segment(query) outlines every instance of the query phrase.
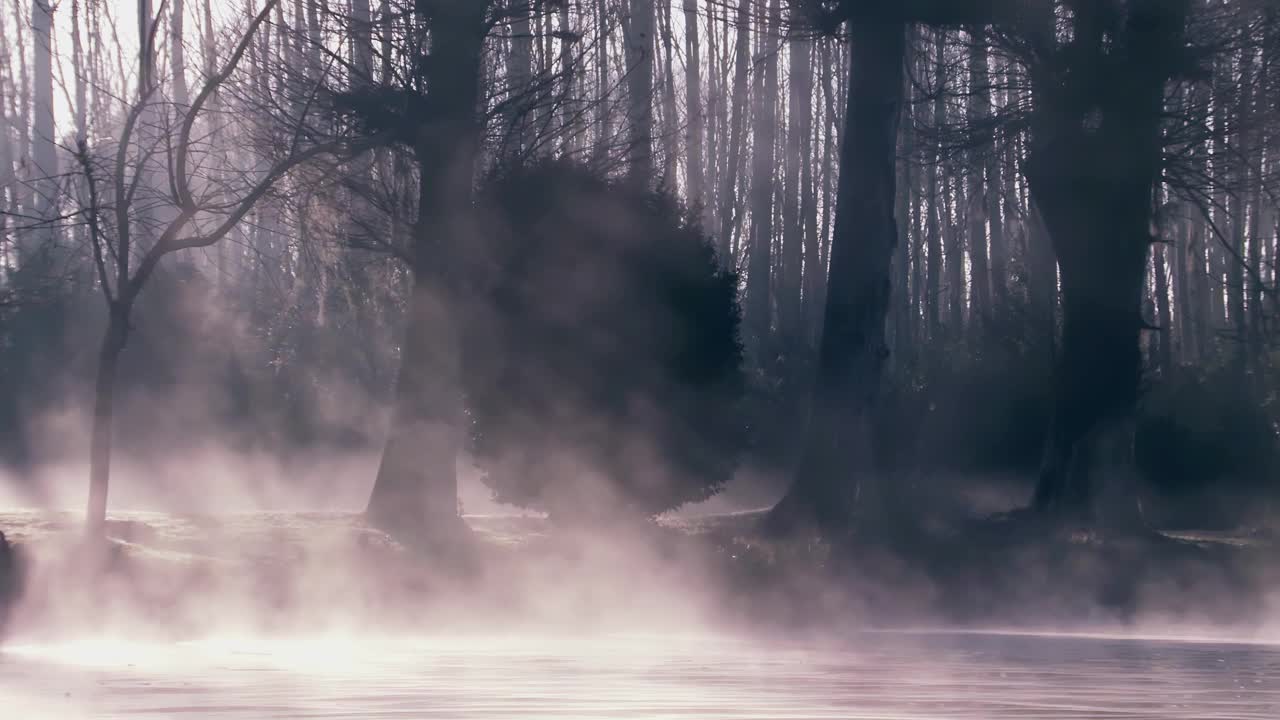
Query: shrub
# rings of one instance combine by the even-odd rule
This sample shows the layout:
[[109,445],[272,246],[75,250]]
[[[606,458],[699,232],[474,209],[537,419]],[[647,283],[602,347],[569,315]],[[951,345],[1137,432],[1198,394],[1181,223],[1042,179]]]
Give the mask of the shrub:
[[625,186],[578,165],[546,163],[510,171],[490,182],[481,196],[480,283],[465,326],[463,381],[471,417],[473,451],[495,499],[569,518],[599,517],[621,508],[649,516],[712,496],[732,475],[742,436],[736,410],[743,388],[736,275],[721,270],[708,239],[670,196]]

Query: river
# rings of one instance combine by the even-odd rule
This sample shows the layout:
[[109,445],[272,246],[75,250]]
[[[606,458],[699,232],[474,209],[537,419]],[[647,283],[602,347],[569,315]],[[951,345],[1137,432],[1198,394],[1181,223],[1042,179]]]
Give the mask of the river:
[[220,638],[186,643],[147,643],[115,638],[11,646],[0,652],[0,696],[4,717],[27,720],[75,720],[79,718],[340,718],[361,719],[448,718],[452,720],[658,718],[745,720],[878,719],[1129,718],[1267,720],[1280,719],[1280,647],[1258,644],[1079,636],[954,632],[862,632],[823,642],[787,642],[680,636],[631,636],[484,638],[460,635],[418,638],[326,637],[304,639]]

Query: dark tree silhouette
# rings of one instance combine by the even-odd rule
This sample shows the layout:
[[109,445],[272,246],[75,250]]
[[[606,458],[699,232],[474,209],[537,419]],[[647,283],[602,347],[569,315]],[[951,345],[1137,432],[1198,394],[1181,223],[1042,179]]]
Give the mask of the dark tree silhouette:
[[607,518],[618,509],[649,516],[718,493],[731,476],[743,433],[736,406],[743,387],[735,275],[720,270],[710,241],[672,198],[565,163],[546,163],[505,173],[480,199],[486,242],[478,255],[480,287],[465,315],[466,350],[463,374],[477,455],[497,500],[547,510],[566,520]]
[[856,504],[865,509],[868,519],[881,517],[883,489],[875,477],[871,425],[888,349],[885,340],[885,323],[891,295],[891,264],[898,237],[895,216],[897,135],[904,91],[905,23],[853,21],[850,32],[851,60],[844,143],[841,149],[830,272],[817,377],[805,450],[793,485],[771,513],[771,522],[780,529],[804,521],[826,526],[847,521]]

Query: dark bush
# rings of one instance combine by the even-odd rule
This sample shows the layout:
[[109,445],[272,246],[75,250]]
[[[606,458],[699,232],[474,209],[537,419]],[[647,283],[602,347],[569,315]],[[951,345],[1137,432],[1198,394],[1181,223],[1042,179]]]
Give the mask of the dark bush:
[[464,330],[464,384],[472,421],[474,452],[498,501],[546,510],[565,519],[600,518],[619,508],[650,516],[718,493],[731,476],[743,435],[736,410],[743,388],[736,275],[721,270],[707,238],[671,197],[613,182],[583,167],[552,162],[511,171],[489,183],[481,198],[483,249],[478,255],[480,284]]
[[1261,399],[1241,374],[1225,369],[1207,371],[1183,367],[1154,385],[1142,400],[1135,447],[1138,463],[1148,486],[1148,505],[1158,524],[1205,527],[1226,527],[1257,519],[1264,500],[1276,496],[1276,474],[1280,467],[1280,452],[1275,429]]

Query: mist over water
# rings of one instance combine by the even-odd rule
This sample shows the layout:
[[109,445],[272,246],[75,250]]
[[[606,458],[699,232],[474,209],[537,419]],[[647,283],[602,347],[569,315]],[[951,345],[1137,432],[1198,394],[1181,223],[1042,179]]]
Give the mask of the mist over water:
[[1262,720],[1280,713],[1280,648],[1264,645],[1227,645],[1133,639],[929,633],[856,634],[817,646],[684,635],[519,636],[457,636],[444,633],[413,637],[220,638],[183,644],[140,644],[119,638],[11,647],[0,656],[0,682],[9,708],[31,718],[262,718],[594,718],[855,719],[1138,718]]
[[[1140,623],[1076,622],[1071,632],[944,630],[941,620],[872,632],[859,614],[816,617],[805,627],[754,621],[734,611],[733,590],[696,557],[619,529],[556,542],[542,518],[496,515],[467,517],[479,537],[516,555],[491,555],[489,574],[459,577],[439,568],[415,575],[381,536],[348,512],[262,512],[203,515],[139,512],[113,514],[112,533],[136,564],[122,580],[83,585],[61,565],[35,578],[34,603],[21,608],[0,656],[0,693],[13,717],[56,720],[86,718],[531,718],[918,719],[1083,718],[1262,719],[1280,713],[1280,646],[1269,643],[1267,627],[1229,629]],[[34,547],[56,545],[78,533],[73,516],[26,511],[0,513],[0,525],[9,536]],[[701,523],[728,523],[733,515],[674,520],[685,534]],[[909,605],[928,588],[902,586],[900,604]],[[188,569],[205,566],[218,568],[214,576]]]

